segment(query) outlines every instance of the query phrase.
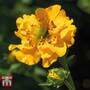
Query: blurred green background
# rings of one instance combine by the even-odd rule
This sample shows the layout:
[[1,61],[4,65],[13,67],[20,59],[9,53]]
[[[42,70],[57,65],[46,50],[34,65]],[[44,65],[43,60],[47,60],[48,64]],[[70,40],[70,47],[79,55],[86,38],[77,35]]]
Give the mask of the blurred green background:
[[[12,72],[14,77],[13,84],[12,88],[8,89],[9,90],[66,90],[68,89],[64,86],[58,89],[50,87],[44,87],[38,86],[38,83],[46,80],[46,75],[47,69],[43,69],[40,65],[36,65],[32,67],[25,65],[20,63],[15,60],[12,60],[13,57],[10,57],[8,49],[8,45],[11,43],[17,43],[20,41],[14,34],[15,29],[16,31],[16,18],[23,15],[23,14],[27,14],[34,13],[35,9],[39,7],[47,7],[54,4],[58,4],[62,5],[62,9],[63,7],[66,11],[68,16],[69,16],[74,19],[74,23],[77,27],[77,31],[75,39],[76,39],[75,45],[70,49],[69,53],[71,54],[75,54],[75,58],[73,62],[74,62],[71,66],[70,68],[72,76],[76,86],[76,90],[90,90],[90,69],[89,71],[90,65],[90,0],[0,0],[0,76],[1,74],[5,75],[8,72]],[[0,90],[7,90],[1,86],[1,82],[0,84]]]

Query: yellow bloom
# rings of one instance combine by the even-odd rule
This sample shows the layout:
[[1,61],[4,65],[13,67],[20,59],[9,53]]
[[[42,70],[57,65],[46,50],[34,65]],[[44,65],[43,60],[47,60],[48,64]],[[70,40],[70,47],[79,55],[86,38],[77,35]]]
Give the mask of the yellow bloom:
[[21,40],[21,44],[17,45],[10,44],[12,45],[9,46],[9,50],[12,51],[13,55],[17,58],[16,59],[23,63],[30,65],[31,65],[38,63],[41,59],[43,67],[47,68],[48,67],[55,62],[56,62],[58,57],[60,57],[64,56],[66,52],[68,47],[72,46],[74,43],[74,37],[76,30],[76,29],[75,25],[71,24],[73,23],[73,19],[70,20],[69,17],[67,17],[65,12],[61,7],[60,5],[54,5],[49,7],[44,9],[45,8],[38,8],[35,12],[35,14],[27,15],[23,15],[23,18],[19,17],[16,21],[17,27],[18,30],[15,32],[16,36],[18,36]]

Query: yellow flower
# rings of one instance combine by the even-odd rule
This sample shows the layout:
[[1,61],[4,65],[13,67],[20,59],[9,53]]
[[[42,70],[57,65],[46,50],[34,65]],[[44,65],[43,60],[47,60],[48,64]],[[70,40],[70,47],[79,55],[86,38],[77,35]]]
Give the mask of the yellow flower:
[[23,18],[20,17],[16,20],[17,28],[18,29],[15,33],[17,37],[18,36],[21,40],[21,44],[17,45],[12,44],[9,46],[9,50],[12,51],[13,55],[17,58],[16,59],[23,63],[30,65],[31,65],[38,63],[41,59],[43,67],[47,68],[48,67],[55,62],[56,62],[58,57],[60,57],[64,56],[68,48],[74,44],[74,37],[76,30],[76,26],[71,23],[73,23],[73,19],[70,20],[69,17],[67,17],[65,12],[61,7],[60,5],[54,5],[47,8],[40,8],[36,9],[35,14],[27,15],[23,15]]

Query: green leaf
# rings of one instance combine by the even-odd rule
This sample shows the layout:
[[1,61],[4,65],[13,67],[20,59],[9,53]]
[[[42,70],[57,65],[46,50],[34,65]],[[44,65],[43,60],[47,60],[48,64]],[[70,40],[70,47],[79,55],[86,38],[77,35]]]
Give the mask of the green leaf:
[[36,75],[46,76],[46,71],[44,69],[37,67],[35,67],[34,72]]
[[8,73],[8,69],[6,69],[0,68],[0,75],[7,75]]
[[21,68],[21,64],[19,63],[14,63],[16,64],[12,64],[10,67],[9,72],[13,73],[14,72],[18,72],[18,69]]
[[70,66],[74,63],[74,59],[75,55],[72,55],[66,58],[68,60],[66,60],[68,65]]
[[52,83],[45,82],[47,83],[42,83],[38,85],[40,86],[52,86]]

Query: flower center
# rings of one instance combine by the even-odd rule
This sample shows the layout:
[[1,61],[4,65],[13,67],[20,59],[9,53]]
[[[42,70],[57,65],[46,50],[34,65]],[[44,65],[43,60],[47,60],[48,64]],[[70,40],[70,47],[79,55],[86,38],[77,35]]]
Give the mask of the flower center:
[[35,36],[37,40],[43,38],[45,38],[48,34],[48,30],[43,28],[41,28],[37,30],[36,29]]

